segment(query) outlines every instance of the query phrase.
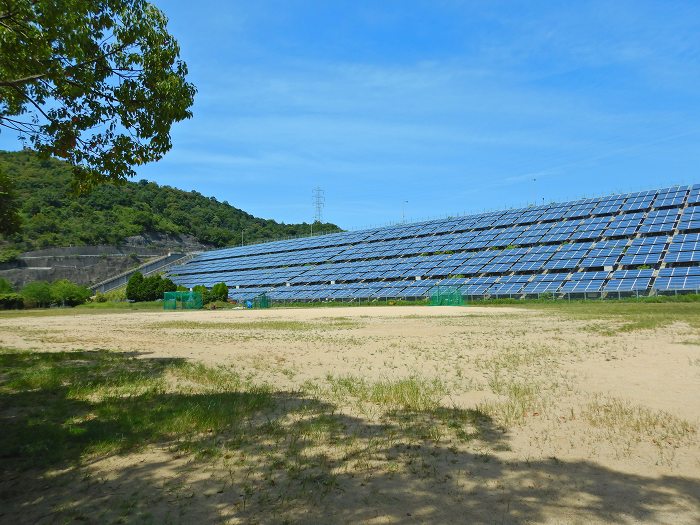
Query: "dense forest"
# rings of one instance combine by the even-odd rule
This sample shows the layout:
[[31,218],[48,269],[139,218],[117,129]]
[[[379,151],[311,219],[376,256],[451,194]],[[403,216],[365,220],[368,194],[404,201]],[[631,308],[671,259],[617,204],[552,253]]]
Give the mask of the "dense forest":
[[[49,247],[76,245],[121,244],[127,237],[148,233],[193,235],[200,243],[218,247],[240,243],[242,231],[246,242],[269,240],[282,237],[309,234],[310,224],[286,224],[255,217],[213,197],[207,197],[195,191],[185,191],[143,180],[119,185],[101,185],[85,195],[75,196],[71,188],[72,175],[70,165],[54,158],[41,159],[32,151],[16,152],[0,152],[0,171],[8,175],[20,203],[22,223],[20,231],[5,240],[3,249],[26,251]],[[313,231],[327,233],[340,231],[337,226],[330,224],[316,224]]]

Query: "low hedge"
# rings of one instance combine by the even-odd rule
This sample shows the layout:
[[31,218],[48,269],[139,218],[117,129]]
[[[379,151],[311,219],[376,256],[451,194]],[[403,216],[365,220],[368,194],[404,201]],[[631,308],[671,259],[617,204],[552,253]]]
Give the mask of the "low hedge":
[[23,309],[24,307],[24,299],[22,295],[15,293],[7,293],[5,294],[0,294],[0,309],[4,310]]

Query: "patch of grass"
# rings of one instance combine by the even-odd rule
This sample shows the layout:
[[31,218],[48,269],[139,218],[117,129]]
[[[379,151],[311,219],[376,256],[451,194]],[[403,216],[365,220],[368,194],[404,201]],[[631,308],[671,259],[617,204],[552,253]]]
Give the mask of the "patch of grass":
[[476,367],[499,374],[503,370],[512,373],[524,368],[536,366],[540,369],[550,363],[556,355],[555,351],[553,347],[541,344],[530,344],[528,345],[520,345],[515,348],[507,348],[486,357],[477,357],[474,363]]
[[491,424],[491,417],[478,410],[442,406],[441,401],[448,393],[444,383],[436,379],[427,379],[416,376],[391,380],[387,379],[373,382],[353,376],[327,376],[325,384],[319,385],[309,382],[304,385],[304,390],[319,398],[330,401],[373,420],[380,421],[386,430],[380,440],[387,439],[392,442],[406,440],[414,444],[426,441],[439,442],[446,439],[464,443],[484,437],[485,427]]
[[[31,352],[2,349],[0,355],[0,459],[8,469],[63,468],[113,454],[128,454],[152,446],[190,453],[199,458],[229,458],[234,451],[242,451],[242,458],[251,457],[266,478],[278,479],[282,470],[289,483],[306,478],[327,480],[330,488],[338,470],[367,469],[379,459],[380,451],[428,440],[436,442],[448,436],[464,443],[491,434],[489,417],[481,412],[440,406],[440,401],[446,391],[442,382],[415,377],[371,383],[347,377],[329,380],[328,385],[314,391],[315,395],[274,391],[268,386],[243,377],[227,367],[212,367],[179,359],[142,358],[134,354],[103,351]],[[328,398],[361,400],[381,408],[382,415],[371,422],[344,414]],[[246,468],[243,462],[237,469],[239,477]]]
[[135,450],[148,444],[178,441],[185,443],[198,441],[199,434],[224,430],[243,421],[257,412],[271,405],[272,399],[269,389],[247,384],[235,373],[221,369],[211,369],[176,359],[144,359],[104,351],[39,353],[9,351],[5,350],[0,353],[0,438],[0,456],[10,460],[15,459],[29,465],[47,465],[66,460],[75,461],[95,455]]
[[305,331],[310,331],[318,329],[333,329],[352,328],[360,326],[360,323],[347,318],[331,318],[327,320],[323,319],[316,322],[308,322],[285,320],[270,320],[248,321],[224,322],[177,321],[166,321],[151,324],[149,327],[155,329],[188,329],[211,330],[272,331],[292,331],[296,332]]
[[83,304],[75,307],[77,311],[88,310],[131,310],[135,311],[154,310],[163,310],[163,301],[157,301],[133,302],[121,301],[109,301],[105,302],[92,302]]
[[605,322],[592,322],[594,323],[589,323],[582,327],[583,331],[592,333],[604,336],[611,337],[616,335],[622,331],[629,331],[629,329],[625,330],[621,330],[621,326],[617,323]]
[[611,335],[615,333],[657,329],[678,322],[683,322],[696,329],[700,329],[700,301],[677,301],[665,300],[661,302],[643,301],[620,301],[616,300],[604,301],[597,300],[567,302],[561,300],[535,303],[526,303],[518,304],[521,308],[534,309],[562,316],[570,319],[586,321],[606,321],[606,324],[597,323],[588,325],[589,330],[602,332],[606,335]]
[[395,380],[385,380],[374,382],[369,382],[361,378],[353,376],[344,376],[338,377],[328,376],[329,392],[334,399],[341,401],[349,397],[354,398],[361,402],[372,403],[385,408],[418,411],[432,410],[438,407],[441,399],[447,394],[445,385],[437,379],[429,380],[414,376]]
[[489,381],[489,386],[494,393],[504,397],[505,401],[493,401],[483,402],[478,406],[479,410],[493,418],[506,428],[522,424],[530,413],[543,409],[543,401],[541,395],[542,386],[533,381],[517,381],[503,376],[498,368]]
[[187,329],[210,330],[243,330],[247,331],[256,330],[289,331],[304,331],[313,329],[313,325],[309,323],[297,321],[288,321],[264,320],[262,321],[219,322],[181,321],[166,321],[152,324],[148,327],[155,329]]
[[638,438],[648,437],[659,446],[665,444],[676,445],[692,439],[697,433],[697,428],[688,421],[661,410],[653,410],[610,396],[599,395],[586,405],[582,413],[583,416],[592,426],[602,428],[613,434],[631,434]]
[[330,325],[337,328],[356,328],[364,326],[364,324],[356,319],[348,317],[344,317],[335,317],[323,318],[321,321],[322,323]]
[[272,308],[291,309],[329,307],[335,307],[344,308],[358,306],[364,307],[371,306],[381,307],[384,306],[424,306],[429,304],[429,299],[406,300],[402,299],[390,300],[380,299],[382,300],[346,301],[330,301],[308,302],[294,302],[272,301]]
[[140,302],[136,303],[120,302],[88,303],[74,307],[61,307],[42,309],[8,310],[0,310],[0,318],[37,317],[67,316],[97,314],[116,313],[122,313],[126,311],[162,311],[163,307],[161,301],[155,301],[151,302]]
[[545,298],[535,299],[537,298],[505,298],[475,299],[471,304],[482,306],[515,305],[527,306],[528,305],[550,305],[565,304],[608,303],[630,304],[631,303],[683,303],[700,302],[700,294],[683,294],[681,295],[663,295],[632,297],[624,297],[618,298],[614,296],[601,300],[600,298],[594,299]]

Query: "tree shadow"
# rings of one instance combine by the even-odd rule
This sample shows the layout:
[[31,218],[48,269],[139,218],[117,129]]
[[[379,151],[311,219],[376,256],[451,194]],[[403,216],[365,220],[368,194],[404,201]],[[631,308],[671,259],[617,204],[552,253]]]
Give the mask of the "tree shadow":
[[[520,460],[509,453],[509,436],[479,411],[440,407],[431,411],[387,410],[376,421],[343,413],[338,406],[294,392],[275,391],[237,380],[229,382],[225,373],[193,367],[181,359],[156,359],[127,353],[99,352],[0,353],[0,522],[33,523],[78,520],[98,523],[121,521],[163,522],[352,523],[362,522],[507,523],[551,521],[625,523],[632,521],[689,523],[698,518],[700,481],[673,476],[653,477],[616,471],[590,461]],[[197,380],[205,380],[211,388],[193,387]]]

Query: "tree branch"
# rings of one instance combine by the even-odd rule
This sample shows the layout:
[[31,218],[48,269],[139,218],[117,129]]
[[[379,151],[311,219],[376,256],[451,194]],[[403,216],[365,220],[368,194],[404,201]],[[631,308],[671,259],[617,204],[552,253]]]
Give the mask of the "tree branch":
[[19,95],[23,97],[31,103],[49,122],[53,122],[53,119],[51,119],[36,101],[32,98],[23,92],[19,86],[14,85],[10,86],[17,91]]
[[[97,57],[80,62],[74,65],[65,66],[66,71],[73,69],[79,69],[86,65],[93,63],[117,53],[120,52],[129,47],[130,44],[125,44],[107,53],[104,53]],[[14,80],[0,80],[0,87],[16,87],[33,81],[42,79],[48,75],[48,73],[41,73]],[[116,72],[115,68],[110,71]]]
[[41,74],[37,74],[28,76],[23,78],[12,80],[0,80],[0,87],[11,87],[15,88],[26,83],[41,79],[47,76],[47,73],[43,73]]

